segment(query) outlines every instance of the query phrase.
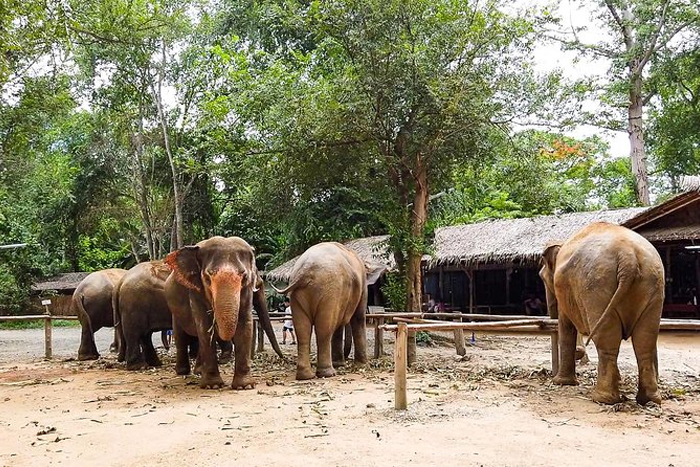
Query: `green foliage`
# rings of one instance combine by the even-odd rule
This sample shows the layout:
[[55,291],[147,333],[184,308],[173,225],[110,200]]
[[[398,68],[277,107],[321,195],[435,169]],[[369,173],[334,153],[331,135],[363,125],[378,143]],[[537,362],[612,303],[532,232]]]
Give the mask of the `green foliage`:
[[[0,329],[7,330],[38,329],[42,329],[45,325],[44,320],[18,320],[16,321],[6,321],[0,322]],[[76,320],[52,320],[52,327],[80,327],[80,322]]]
[[381,285],[381,290],[385,298],[390,309],[399,311],[403,311],[405,308],[407,297],[407,292],[405,276],[398,272],[388,272],[385,277],[385,282]]

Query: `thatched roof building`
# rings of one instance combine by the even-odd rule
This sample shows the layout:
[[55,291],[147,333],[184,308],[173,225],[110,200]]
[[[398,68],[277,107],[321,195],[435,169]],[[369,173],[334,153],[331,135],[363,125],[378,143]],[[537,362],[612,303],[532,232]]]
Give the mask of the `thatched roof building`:
[[502,220],[491,220],[470,224],[445,227],[436,230],[433,253],[430,266],[439,266],[454,265],[464,267],[472,267],[482,264],[507,264],[511,263],[528,264],[537,264],[546,245],[551,242],[564,240],[581,228],[593,222],[602,221],[621,224],[643,213],[648,208],[628,208],[625,209],[585,212]]
[[72,293],[84,278],[91,273],[85,272],[72,272],[70,273],[65,273],[56,275],[41,282],[35,283],[32,287],[32,291],[38,292],[53,291],[64,293]]
[[[368,284],[373,284],[379,277],[382,273],[395,267],[393,256],[388,253],[387,246],[388,235],[382,235],[352,240],[342,243],[347,247],[357,253],[360,258],[371,267],[371,273],[368,279]],[[265,274],[265,278],[270,281],[279,282],[288,282],[292,270],[299,256],[297,256]]]

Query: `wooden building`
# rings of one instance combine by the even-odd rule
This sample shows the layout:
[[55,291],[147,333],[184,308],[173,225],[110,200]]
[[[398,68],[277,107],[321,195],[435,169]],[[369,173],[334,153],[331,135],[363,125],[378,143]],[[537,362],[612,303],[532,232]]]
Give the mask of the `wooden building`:
[[66,316],[73,314],[71,308],[71,304],[72,294],[80,283],[89,273],[85,272],[73,272],[60,274],[37,283],[32,286],[32,297],[31,304],[41,313],[45,312],[41,304],[41,300],[47,298],[53,301],[49,307],[51,314]]

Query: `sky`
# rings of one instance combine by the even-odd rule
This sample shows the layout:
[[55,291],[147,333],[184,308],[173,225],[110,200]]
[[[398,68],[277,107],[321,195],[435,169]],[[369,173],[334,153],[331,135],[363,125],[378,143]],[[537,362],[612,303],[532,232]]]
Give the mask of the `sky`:
[[[536,67],[539,71],[546,72],[561,69],[566,77],[573,79],[582,78],[586,76],[595,76],[604,78],[608,71],[610,64],[607,60],[597,58],[593,60],[580,57],[578,53],[571,51],[562,51],[557,43],[540,44],[535,51],[534,58]],[[539,0],[531,2],[530,6],[541,6],[550,5],[557,16],[562,17],[562,27],[566,29],[587,27],[587,30],[580,32],[578,37],[585,42],[592,43],[600,40],[606,36],[606,32],[596,28],[595,24],[591,22],[592,15],[587,2],[566,0],[554,1]],[[626,131],[618,132],[603,129],[590,125],[584,125],[566,133],[573,137],[580,138],[597,135],[610,144],[610,154],[615,157],[628,156],[630,148],[629,137]],[[585,104],[586,109],[593,110],[599,105],[595,102],[591,101]]]

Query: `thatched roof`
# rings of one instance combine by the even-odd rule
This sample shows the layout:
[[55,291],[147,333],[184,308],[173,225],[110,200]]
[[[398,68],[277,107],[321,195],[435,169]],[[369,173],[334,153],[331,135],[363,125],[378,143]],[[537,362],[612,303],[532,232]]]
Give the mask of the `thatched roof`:
[[65,273],[56,275],[41,282],[35,283],[31,288],[32,290],[41,292],[49,290],[67,293],[72,293],[83,279],[91,273],[85,272],[73,272],[71,273]]
[[683,191],[700,191],[700,176],[682,176],[680,179],[680,186]]
[[[373,283],[379,275],[388,269],[392,269],[395,265],[393,255],[387,254],[387,245],[388,235],[382,235],[352,240],[342,243],[347,247],[356,252],[361,259],[371,266],[373,273],[369,279],[369,283]],[[265,278],[270,281],[281,282],[287,282],[299,255],[274,269],[265,273]]]
[[444,227],[436,230],[433,253],[430,265],[451,265],[474,266],[481,264],[505,264],[515,262],[534,264],[538,262],[546,245],[551,242],[565,240],[579,229],[593,222],[602,221],[620,224],[644,212],[648,208],[629,208],[625,209],[574,213],[507,220],[490,220],[472,224]]

